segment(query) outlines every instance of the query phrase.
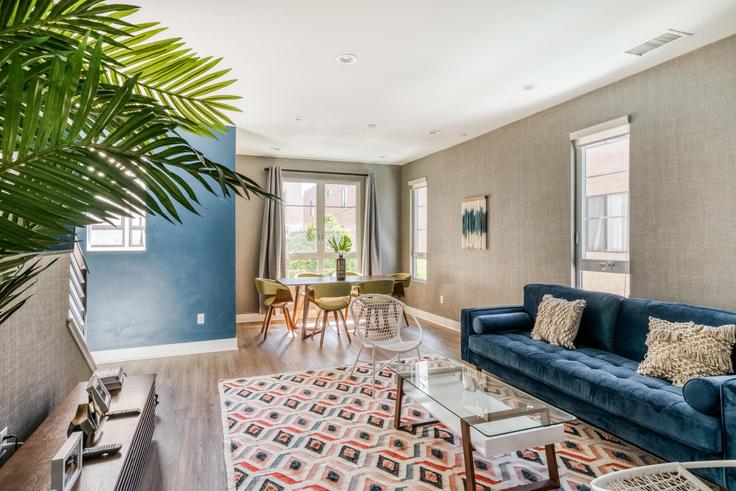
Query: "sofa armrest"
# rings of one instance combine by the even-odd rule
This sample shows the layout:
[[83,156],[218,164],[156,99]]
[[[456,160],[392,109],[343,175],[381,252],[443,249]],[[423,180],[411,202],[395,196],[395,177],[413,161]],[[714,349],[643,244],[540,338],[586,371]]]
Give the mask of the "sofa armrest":
[[461,355],[462,359],[467,361],[469,358],[469,353],[468,340],[470,335],[475,334],[473,327],[474,320],[479,317],[499,314],[526,313],[523,306],[506,306],[504,307],[467,308],[461,310]]
[[731,380],[736,380],[736,376],[732,375],[714,376],[693,378],[686,382],[682,390],[683,396],[685,400],[692,408],[701,413],[711,415],[716,415],[720,413],[721,409],[721,394],[723,384]]
[[[736,459],[736,376],[727,376],[721,386],[721,417],[723,432],[723,437],[724,447],[723,454],[724,459]],[[728,489],[736,489],[736,468],[724,468],[725,475],[725,479]]]

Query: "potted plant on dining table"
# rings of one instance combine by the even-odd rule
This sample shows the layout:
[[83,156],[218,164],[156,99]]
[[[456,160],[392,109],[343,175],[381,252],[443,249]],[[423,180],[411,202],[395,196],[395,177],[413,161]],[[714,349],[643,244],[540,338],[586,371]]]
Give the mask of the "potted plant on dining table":
[[343,282],[346,278],[346,262],[344,255],[349,253],[352,248],[352,240],[348,234],[343,234],[341,238],[338,236],[333,236],[328,240],[328,244],[338,256],[336,263],[336,279]]

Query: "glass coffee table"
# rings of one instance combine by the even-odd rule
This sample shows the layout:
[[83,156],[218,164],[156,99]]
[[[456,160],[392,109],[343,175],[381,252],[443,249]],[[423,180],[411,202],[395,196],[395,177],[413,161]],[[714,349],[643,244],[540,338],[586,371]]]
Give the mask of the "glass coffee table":
[[[396,375],[396,399],[394,421],[396,430],[440,422],[461,435],[466,473],[466,490],[475,491],[475,480],[473,448],[488,457],[514,451],[540,446],[545,447],[549,479],[518,487],[526,491],[554,489],[559,488],[559,477],[554,444],[564,440],[564,423],[574,421],[575,417],[521,391],[467,363],[440,357],[387,365]],[[401,422],[402,400],[405,394],[433,415],[433,419]]]

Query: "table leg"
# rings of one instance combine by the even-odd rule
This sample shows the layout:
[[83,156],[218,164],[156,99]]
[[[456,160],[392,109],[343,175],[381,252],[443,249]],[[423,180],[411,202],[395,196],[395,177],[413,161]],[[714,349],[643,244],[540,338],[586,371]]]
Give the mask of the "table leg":
[[301,329],[301,339],[303,340],[307,338],[307,326],[309,307],[310,301],[308,291],[309,290],[305,289],[305,294],[303,304],[302,326]]
[[466,474],[465,491],[475,491],[476,487],[473,452],[473,449],[470,432],[470,427],[465,420],[461,419],[460,421],[461,425],[461,434]]
[[296,325],[296,321],[299,305],[300,295],[301,285],[296,285],[295,288],[294,304],[293,309],[294,314],[292,317],[294,320],[295,327]]
[[400,430],[401,424],[401,415],[403,395],[403,378],[396,374],[397,381],[396,382],[396,395],[395,402],[394,423],[394,427],[396,430]]
[[547,444],[545,448],[549,478],[547,480],[516,486],[511,488],[507,488],[503,491],[545,491],[559,489],[560,483],[558,468],[556,457],[555,444]]

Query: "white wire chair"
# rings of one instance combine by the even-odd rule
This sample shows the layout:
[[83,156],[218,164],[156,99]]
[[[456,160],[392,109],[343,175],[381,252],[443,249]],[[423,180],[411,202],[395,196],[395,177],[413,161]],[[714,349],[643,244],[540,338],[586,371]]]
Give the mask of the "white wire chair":
[[360,350],[350,373],[352,375],[359,361],[369,361],[359,359],[364,349],[370,349],[372,353],[371,361],[373,370],[372,377],[372,386],[375,393],[376,361],[376,350],[380,349],[394,353],[393,357],[380,363],[379,370],[395,360],[398,365],[402,354],[415,350],[420,359],[422,357],[418,347],[422,344],[423,334],[422,328],[415,316],[411,315],[419,331],[419,339],[404,340],[401,335],[404,322],[405,304],[390,295],[376,294],[367,294],[356,297],[349,306],[354,325],[355,332],[361,343]]
[[691,490],[708,491],[712,489],[691,473],[688,469],[726,467],[736,467],[736,460],[718,460],[720,461],[676,462],[659,464],[639,467],[617,471],[598,477],[591,482],[592,491],[622,491],[626,490],[657,491],[673,490],[682,491]]

